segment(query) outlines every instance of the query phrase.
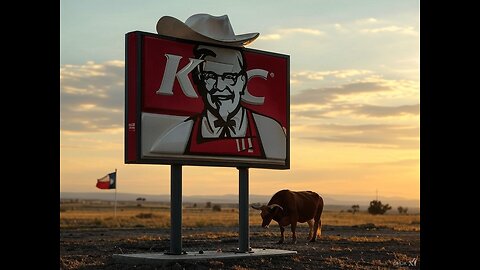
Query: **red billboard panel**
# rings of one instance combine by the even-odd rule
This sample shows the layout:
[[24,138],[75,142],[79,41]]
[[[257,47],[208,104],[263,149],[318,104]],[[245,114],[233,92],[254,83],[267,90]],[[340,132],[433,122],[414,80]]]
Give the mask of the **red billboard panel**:
[[148,33],[136,31],[126,34],[125,153],[125,163],[170,164],[246,167],[289,169],[289,56],[285,55],[240,47],[228,47],[196,42]]

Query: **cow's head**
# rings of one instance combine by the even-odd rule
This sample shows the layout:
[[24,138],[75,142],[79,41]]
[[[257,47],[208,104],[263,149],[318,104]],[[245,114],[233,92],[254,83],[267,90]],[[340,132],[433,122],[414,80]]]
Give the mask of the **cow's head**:
[[267,228],[268,228],[269,225],[271,221],[277,212],[278,211],[283,211],[284,209],[280,205],[276,204],[271,204],[273,205],[268,205],[258,206],[252,205],[252,208],[259,210],[261,210],[261,216],[263,220],[262,225],[262,227]]

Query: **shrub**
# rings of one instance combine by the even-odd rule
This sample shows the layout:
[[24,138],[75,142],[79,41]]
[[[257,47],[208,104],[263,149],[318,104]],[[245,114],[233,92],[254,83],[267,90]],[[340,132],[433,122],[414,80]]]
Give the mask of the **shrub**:
[[212,209],[214,211],[221,211],[221,206],[217,204],[213,206]]
[[374,200],[370,202],[370,207],[369,205],[368,211],[370,214],[375,215],[379,214],[382,215],[387,211],[391,209],[391,208],[392,207],[387,204],[384,205],[380,202],[382,201]]
[[200,221],[195,221],[195,227],[204,227],[206,226],[206,222],[202,220],[198,220]]
[[358,205],[353,205],[351,206],[352,210],[350,211],[349,209],[349,212],[352,212],[354,215],[356,212],[360,212],[359,211],[360,206]]
[[399,206],[397,209],[400,215],[401,214],[407,214],[408,208],[409,207],[405,207]]
[[95,218],[93,222],[94,225],[97,226],[101,226],[103,223],[101,219],[97,218]]

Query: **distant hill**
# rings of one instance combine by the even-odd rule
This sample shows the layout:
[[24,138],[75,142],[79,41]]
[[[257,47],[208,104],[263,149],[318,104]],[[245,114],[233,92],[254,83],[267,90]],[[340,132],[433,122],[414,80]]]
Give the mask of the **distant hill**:
[[[351,205],[358,204],[362,210],[366,210],[369,204],[374,198],[369,196],[351,195],[344,195],[322,194],[325,204],[325,210],[337,211],[350,209]],[[208,202],[220,204],[221,203],[238,203],[238,194],[225,194],[223,195],[203,195],[183,196],[182,200],[185,203],[204,203]],[[391,211],[396,211],[397,206],[409,207],[409,213],[414,213],[419,211],[421,201],[417,200],[406,199],[399,197],[387,197],[379,196],[379,200],[384,204],[388,204],[393,207]],[[114,197],[112,192],[98,192],[87,193],[65,192],[60,192],[60,199],[73,199],[96,200],[114,201]],[[138,197],[146,198],[147,201],[158,202],[170,202],[170,194],[165,194],[153,195],[129,193],[117,193],[117,201],[135,201]],[[266,204],[270,199],[272,195],[264,195],[250,194],[249,199],[249,203],[257,203]]]

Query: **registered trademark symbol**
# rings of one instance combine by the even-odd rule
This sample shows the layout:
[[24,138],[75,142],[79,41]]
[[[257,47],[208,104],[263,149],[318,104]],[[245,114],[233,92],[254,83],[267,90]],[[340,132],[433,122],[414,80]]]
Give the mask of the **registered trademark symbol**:
[[271,75],[269,76],[273,78],[275,75],[272,71],[269,75]]

